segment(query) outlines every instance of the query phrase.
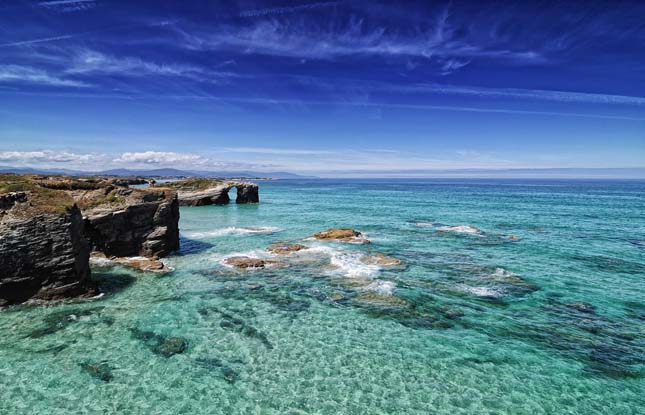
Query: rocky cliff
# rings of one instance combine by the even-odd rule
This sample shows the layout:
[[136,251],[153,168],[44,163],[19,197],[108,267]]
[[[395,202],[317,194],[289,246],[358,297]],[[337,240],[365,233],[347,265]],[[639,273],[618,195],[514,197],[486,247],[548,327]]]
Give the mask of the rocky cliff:
[[[90,273],[88,260],[90,251],[89,244],[83,235],[84,223],[80,209],[64,191],[44,190],[37,192],[31,189],[27,191],[10,192],[0,195],[0,306],[15,304],[31,299],[39,299],[48,300],[94,293],[89,279]],[[0,182],[0,193],[2,193],[2,182]]]
[[[91,242],[93,249],[103,253],[107,256],[125,257],[130,256],[163,257],[174,251],[179,249],[179,205],[177,197],[173,192],[166,190],[117,188],[110,188],[77,197],[82,206],[89,206],[85,211],[85,234]],[[91,207],[98,198],[99,206]]]
[[92,248],[109,256],[133,256],[162,257],[179,248],[179,206],[176,194],[170,189],[132,189],[120,186],[112,179],[0,175],[0,306],[20,303],[30,299],[57,299],[93,293],[89,267],[89,255]]

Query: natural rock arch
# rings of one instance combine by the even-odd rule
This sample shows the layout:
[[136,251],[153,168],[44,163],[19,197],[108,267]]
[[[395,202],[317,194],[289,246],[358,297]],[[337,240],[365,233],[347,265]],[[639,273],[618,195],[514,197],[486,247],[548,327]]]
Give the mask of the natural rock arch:
[[237,204],[244,204],[259,203],[259,189],[257,184],[245,182],[229,182],[218,186],[203,190],[191,191],[178,191],[179,202],[181,206],[195,206],[218,205],[228,204],[230,201],[229,192],[232,188],[236,188],[237,192],[236,201]]

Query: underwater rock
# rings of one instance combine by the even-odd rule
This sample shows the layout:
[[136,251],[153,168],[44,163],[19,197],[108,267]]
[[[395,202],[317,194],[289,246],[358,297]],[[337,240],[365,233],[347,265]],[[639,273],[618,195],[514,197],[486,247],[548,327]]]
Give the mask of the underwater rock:
[[205,369],[212,370],[219,370],[221,373],[224,380],[229,383],[234,384],[239,378],[239,374],[234,370],[223,363],[220,359],[216,358],[198,358],[196,360],[197,364]]
[[168,337],[160,335],[150,331],[142,331],[135,328],[130,329],[133,337],[143,342],[153,353],[167,358],[177,354],[183,353],[188,348],[188,342],[184,339],[179,337],[169,336]]
[[332,228],[315,234],[311,237],[318,240],[334,241],[358,244],[368,244],[371,242],[369,240],[363,237],[361,232],[348,228]]
[[295,244],[279,242],[276,242],[267,247],[266,250],[274,254],[281,255],[288,255],[292,253],[300,251],[310,249],[306,246],[301,244]]
[[64,329],[70,325],[79,321],[83,317],[91,316],[99,313],[104,307],[83,308],[76,308],[55,312],[48,315],[43,318],[44,326],[32,331],[24,337],[31,338],[40,338],[55,333]]
[[404,307],[409,304],[404,300],[395,296],[389,294],[385,294],[377,291],[365,291],[358,294],[355,298],[356,301],[371,303],[391,307]]
[[268,339],[266,335],[258,330],[254,327],[247,324],[242,320],[226,313],[222,313],[222,319],[220,323],[220,327],[227,330],[231,330],[241,334],[247,337],[259,340],[267,349],[273,349],[273,346]]
[[385,255],[381,253],[365,256],[360,260],[365,264],[369,265],[392,266],[400,265],[403,263],[400,259]]
[[569,303],[565,305],[567,307],[574,310],[579,311],[583,313],[587,313],[591,314],[595,313],[595,306],[589,303],[585,302],[578,301],[578,302]]
[[78,365],[92,377],[102,381],[106,383],[110,382],[113,378],[111,366],[106,362],[85,362]]
[[271,267],[288,267],[288,264],[284,262],[271,260],[267,260],[258,258],[253,258],[245,256],[235,256],[233,257],[226,258],[224,262],[228,265],[241,269],[251,269]]
[[521,240],[521,237],[517,235],[515,235],[511,234],[513,235],[508,235],[507,238],[512,241],[517,241]]

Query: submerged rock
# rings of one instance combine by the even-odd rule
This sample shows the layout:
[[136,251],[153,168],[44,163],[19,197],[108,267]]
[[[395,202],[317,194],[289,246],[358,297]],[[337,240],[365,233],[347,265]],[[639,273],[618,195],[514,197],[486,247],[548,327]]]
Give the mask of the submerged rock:
[[358,294],[355,298],[356,301],[371,303],[391,307],[405,307],[408,305],[407,301],[393,295],[387,294],[382,293],[377,291],[365,291]]
[[360,259],[365,264],[372,265],[389,266],[394,266],[403,264],[400,259],[389,256],[379,253],[375,254],[366,256]]
[[368,239],[364,238],[361,232],[354,230],[350,228],[332,228],[315,234],[311,237],[318,240],[333,241],[360,244],[369,244],[370,242]]
[[224,380],[229,383],[234,384],[239,378],[239,374],[234,370],[228,366],[223,363],[220,359],[216,358],[198,358],[196,360],[197,364],[205,369],[210,370],[219,370]]
[[268,339],[266,335],[258,330],[254,327],[245,323],[243,320],[235,317],[226,313],[222,313],[222,319],[220,322],[220,327],[227,330],[231,330],[241,334],[247,337],[259,340],[267,349],[272,349],[273,346]]
[[592,314],[595,313],[595,306],[589,303],[585,302],[578,301],[576,302],[566,304],[566,307],[584,313]]
[[254,269],[270,267],[288,267],[288,264],[280,261],[268,260],[258,258],[254,258],[243,256],[235,256],[233,257],[226,258],[224,262],[228,265],[232,266],[239,269]]
[[296,244],[277,242],[272,244],[266,248],[267,251],[278,255],[287,255],[304,250],[310,249],[306,246],[301,244]]
[[188,342],[184,339],[180,337],[168,336],[162,336],[150,331],[142,331],[134,328],[130,330],[133,337],[142,341],[153,353],[167,358],[177,354],[183,353],[188,348]]
[[111,366],[106,362],[85,362],[80,364],[80,367],[92,377],[107,383],[113,379],[112,370]]

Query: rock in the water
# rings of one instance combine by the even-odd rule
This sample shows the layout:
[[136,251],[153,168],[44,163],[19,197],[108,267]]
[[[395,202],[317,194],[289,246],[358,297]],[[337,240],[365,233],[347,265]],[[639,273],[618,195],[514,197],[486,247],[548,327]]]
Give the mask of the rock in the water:
[[169,184],[171,187],[177,190],[180,206],[187,206],[225,205],[230,202],[229,192],[234,186],[237,191],[236,203],[240,204],[259,203],[259,189],[257,185],[253,183],[243,182],[223,182],[219,180],[211,179],[190,179]]
[[371,242],[369,240],[363,237],[361,232],[354,230],[350,228],[333,228],[314,234],[313,238],[320,240],[325,240],[361,244],[368,244]]
[[403,263],[400,259],[384,255],[385,254],[377,253],[379,254],[369,255],[361,258],[361,262],[369,265],[392,266],[400,265]]
[[307,246],[299,244],[284,243],[280,242],[276,242],[267,247],[267,251],[268,251],[274,254],[281,255],[286,255],[303,250],[310,249]]
[[64,192],[46,189],[39,192],[4,194],[0,199],[1,208],[0,213],[0,306],[15,304],[31,299],[51,300],[94,293],[89,277],[89,244],[83,235],[84,225],[81,211]]
[[138,257],[106,257],[102,252],[91,252],[90,263],[94,266],[98,267],[115,265],[117,264],[136,269],[140,271],[160,273],[166,273],[174,270],[170,267],[166,266],[162,261],[156,258]]
[[281,261],[267,260],[258,258],[254,258],[243,256],[236,256],[232,257],[226,258],[224,262],[228,265],[241,269],[253,269],[271,267],[286,267],[289,265]]
[[259,203],[259,189],[257,185],[252,183],[243,182],[235,185],[237,193],[236,204],[244,204]]

